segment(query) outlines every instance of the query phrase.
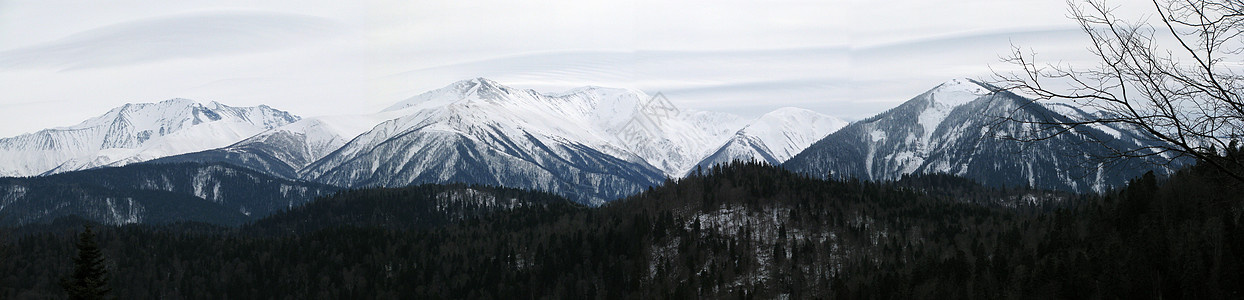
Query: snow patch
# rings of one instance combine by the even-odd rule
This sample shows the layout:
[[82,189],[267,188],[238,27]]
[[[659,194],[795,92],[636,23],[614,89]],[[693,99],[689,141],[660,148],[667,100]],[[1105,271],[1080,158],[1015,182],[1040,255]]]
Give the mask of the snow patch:
[[927,145],[936,130],[954,109],[989,94],[989,89],[968,79],[954,79],[939,86],[928,93],[928,105],[918,118],[918,122],[923,129],[922,142]]
[[880,141],[885,140],[887,135],[885,131],[879,130],[874,130],[868,133],[871,139],[871,141],[875,143]]
[[104,199],[107,211],[109,215],[105,218],[111,221],[110,224],[133,224],[141,222],[144,209],[141,205],[136,204],[132,198],[116,199],[110,197]]
[[28,191],[26,187],[21,185],[10,185],[2,190],[4,190],[3,196],[0,199],[0,211],[3,211],[5,207],[22,199],[26,195]]
[[451,208],[465,206],[477,206],[490,209],[511,210],[522,207],[526,203],[516,198],[500,199],[489,193],[469,188],[446,191],[439,193],[435,196],[436,201],[435,206],[436,210],[442,212],[450,211]]

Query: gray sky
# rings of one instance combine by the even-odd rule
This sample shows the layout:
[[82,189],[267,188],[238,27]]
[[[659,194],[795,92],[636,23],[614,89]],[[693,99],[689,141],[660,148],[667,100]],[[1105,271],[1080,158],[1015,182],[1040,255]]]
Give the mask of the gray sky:
[[[1067,14],[1066,3],[1051,0],[727,1],[216,1],[119,1],[0,0],[0,136],[10,136],[51,127],[71,125],[125,103],[184,98],[243,106],[265,104],[303,116],[375,112],[405,98],[467,78],[486,77],[514,87],[553,92],[584,85],[637,88],[651,93],[661,91],[681,107],[731,112],[753,117],[782,106],[798,106],[853,120],[876,114],[951,78],[988,76],[990,67],[1007,68],[997,60],[1014,43],[1035,50],[1043,57],[1068,61],[1084,59],[1086,44]],[[1145,1],[1118,1],[1125,9],[1145,10]]]

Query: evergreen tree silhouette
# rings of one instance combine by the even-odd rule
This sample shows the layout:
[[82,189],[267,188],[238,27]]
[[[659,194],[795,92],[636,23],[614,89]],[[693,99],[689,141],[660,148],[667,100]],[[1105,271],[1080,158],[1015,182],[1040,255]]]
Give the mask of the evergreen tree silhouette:
[[61,284],[71,300],[84,299],[106,299],[111,289],[107,288],[107,271],[104,266],[104,258],[95,240],[95,235],[88,224],[79,236],[79,240],[76,245],[79,251],[78,257],[74,259],[75,265],[71,278],[62,279]]

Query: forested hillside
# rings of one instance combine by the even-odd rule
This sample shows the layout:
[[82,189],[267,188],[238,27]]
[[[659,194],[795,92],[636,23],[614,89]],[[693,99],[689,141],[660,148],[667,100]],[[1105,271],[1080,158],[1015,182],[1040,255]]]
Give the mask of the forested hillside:
[[[97,228],[117,297],[132,298],[381,298],[385,299],[486,298],[700,298],[733,299],[772,298],[926,298],[949,299],[1048,298],[1239,298],[1244,237],[1240,231],[1241,188],[1207,168],[1189,168],[1166,180],[1148,176],[1134,180],[1128,188],[1099,198],[1021,189],[993,189],[951,176],[908,177],[895,182],[825,181],[754,163],[739,163],[694,173],[688,177],[599,208],[586,208],[545,193],[463,186],[434,186],[347,192],[235,229],[188,224]],[[42,233],[9,234],[0,263],[0,296],[7,298],[60,297],[58,282],[72,267],[74,235],[81,227],[43,225]],[[445,209],[449,195],[474,195],[456,209]]]
[[37,223],[47,223],[61,217],[74,215],[105,224],[125,224],[134,223],[159,224],[189,221],[234,226],[259,219],[280,211],[303,205],[321,196],[329,195],[341,189],[335,187],[302,181],[289,180],[222,163],[171,163],[167,164],[140,164],[69,172],[37,177],[0,177],[0,224],[13,226]]

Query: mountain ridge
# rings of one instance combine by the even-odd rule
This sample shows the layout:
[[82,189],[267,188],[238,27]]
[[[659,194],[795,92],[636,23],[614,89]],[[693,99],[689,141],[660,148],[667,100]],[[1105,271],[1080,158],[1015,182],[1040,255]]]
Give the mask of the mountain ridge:
[[207,164],[191,163],[173,164],[140,164],[67,172],[37,177],[0,177],[0,210],[4,215],[3,222],[14,224],[45,223],[66,215],[78,215],[97,222],[116,225],[134,223],[164,223],[192,221],[224,225],[237,225],[304,204],[318,197],[335,193],[339,188],[308,182],[282,179],[248,169],[220,163]]
[[[1144,138],[1144,133],[1121,127],[1105,128],[1124,134],[1125,138],[1097,141],[1098,137],[1107,136],[1102,130],[1090,127],[1074,129],[1076,134],[1061,135],[1047,140],[1028,143],[1008,139],[1044,129],[1034,124],[1067,121],[1068,117],[1039,103],[975,80],[953,80],[936,87],[892,109],[872,117],[853,123],[817,142],[784,164],[785,168],[819,177],[854,177],[867,180],[895,180],[903,175],[916,173],[927,174],[943,173],[963,176],[991,186],[1024,186],[1076,192],[1102,192],[1125,184],[1127,180],[1150,170],[1165,171],[1157,163],[1144,160],[1117,161],[1112,166],[1092,159],[1106,156],[1111,148],[1120,149],[1156,140]],[[1003,122],[1009,118],[1028,122]]]
[[0,161],[0,176],[30,176],[113,165],[120,165],[172,155],[222,147],[263,131],[296,121],[300,117],[263,105],[252,107],[230,107],[214,101],[206,105],[187,99],[175,98],[155,103],[130,103],[110,110],[105,114],[85,120],[76,125],[46,129],[31,133],[0,139],[0,156],[7,158]]
[[779,165],[817,141],[849,124],[840,119],[801,108],[783,107],[766,114],[751,122],[696,165],[701,169],[737,161],[757,160],[774,165]]

